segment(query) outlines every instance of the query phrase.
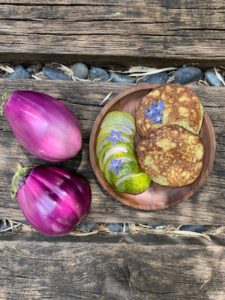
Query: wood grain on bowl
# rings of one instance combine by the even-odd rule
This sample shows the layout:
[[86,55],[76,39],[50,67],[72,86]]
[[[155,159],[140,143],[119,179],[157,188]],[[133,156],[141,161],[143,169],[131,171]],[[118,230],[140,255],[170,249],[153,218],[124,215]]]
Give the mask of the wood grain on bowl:
[[[111,186],[105,179],[103,174],[99,168],[98,161],[95,150],[96,146],[96,140],[100,127],[102,121],[107,113],[113,111],[125,111],[130,113],[135,117],[136,110],[143,96],[147,95],[153,88],[157,87],[157,85],[147,84],[141,84],[128,89],[120,93],[111,99],[101,111],[95,121],[91,134],[89,148],[91,164],[95,174],[102,187],[115,199],[128,206],[144,210],[154,210],[163,209],[183,201],[191,197],[205,182],[212,167],[215,156],[216,144],[213,126],[207,113],[205,111],[202,128],[200,133],[203,143],[205,152],[204,154],[203,167],[199,177],[197,178],[195,182],[187,186],[176,188],[164,187],[155,183],[152,183],[151,187],[143,193],[137,195],[117,192]],[[138,134],[136,140],[139,140]]]

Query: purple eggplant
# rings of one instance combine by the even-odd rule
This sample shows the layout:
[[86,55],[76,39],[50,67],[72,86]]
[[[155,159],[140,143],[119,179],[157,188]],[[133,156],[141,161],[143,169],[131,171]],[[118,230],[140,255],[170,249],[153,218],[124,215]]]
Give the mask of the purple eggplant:
[[12,190],[26,219],[34,229],[45,235],[56,236],[64,235],[72,231],[75,225],[79,223],[82,218],[89,212],[91,201],[91,189],[87,180],[81,176],[75,175],[58,167],[50,166],[39,166],[32,169],[24,168],[20,168],[14,176],[12,184]]
[[82,137],[79,122],[75,116],[64,104],[50,96],[45,94],[33,91],[18,90],[13,92],[8,98],[3,107],[3,112],[18,142],[29,152],[35,156],[46,161],[59,162],[70,158],[76,155],[82,148]]

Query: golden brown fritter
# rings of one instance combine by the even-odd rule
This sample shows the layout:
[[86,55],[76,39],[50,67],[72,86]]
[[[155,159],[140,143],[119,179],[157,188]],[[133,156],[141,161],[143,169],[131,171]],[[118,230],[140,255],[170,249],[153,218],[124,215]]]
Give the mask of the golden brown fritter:
[[[153,90],[146,96],[142,100],[136,112],[136,123],[139,134],[144,138],[148,138],[149,134],[154,130],[164,125],[169,125],[174,124],[179,125],[195,133],[199,133],[200,129],[201,129],[204,112],[203,107],[198,96],[189,88],[187,86],[183,86],[171,84],[165,84]],[[152,107],[153,102],[159,103],[160,100],[163,100],[164,105],[164,109],[162,111],[162,124],[156,123],[149,117],[145,115],[147,109]]]
[[161,185],[173,187],[179,187],[190,184],[196,180],[200,173],[203,165],[204,148],[199,136],[190,132],[182,127],[175,125],[166,125],[154,131],[149,135],[149,139],[141,140],[137,146],[137,153],[138,161],[141,167],[146,173],[150,175],[153,181]]

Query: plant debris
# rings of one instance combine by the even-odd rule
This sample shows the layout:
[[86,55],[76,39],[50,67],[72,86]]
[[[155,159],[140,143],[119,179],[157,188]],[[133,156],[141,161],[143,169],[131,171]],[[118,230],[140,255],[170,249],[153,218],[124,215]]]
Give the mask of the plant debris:
[[[85,236],[94,235],[100,233],[115,235],[140,234],[166,235],[169,236],[180,236],[188,238],[199,237],[210,241],[212,236],[217,236],[225,233],[225,226],[205,226],[208,230],[202,233],[193,231],[182,230],[182,225],[177,226],[171,225],[152,225],[146,224],[124,223],[112,223],[110,227],[108,223],[97,223],[93,225],[92,222],[81,222],[77,227],[70,235],[75,236]],[[12,220],[1,219],[0,222],[0,233],[11,232],[34,232],[31,226],[27,224]],[[113,224],[117,225],[113,230]]]
[[[170,66],[162,68],[155,68],[143,66],[132,66],[127,68],[127,70],[121,70],[121,67],[113,65],[109,69],[105,68],[101,70],[105,72],[105,73],[116,74],[130,78],[135,79],[135,83],[141,82],[145,77],[163,72],[167,72],[169,77],[166,82],[170,83],[174,82],[174,72],[178,69],[183,68],[183,65],[178,68]],[[41,64],[38,62],[29,66],[27,63],[24,63],[23,67],[31,72],[31,79],[38,80],[49,80],[49,78],[44,75],[41,68],[48,66],[56,70],[60,70],[72,80],[82,82],[101,82],[103,78],[91,78],[90,73],[86,79],[79,78],[79,73],[75,76],[71,67],[72,66],[62,64],[55,62]],[[8,78],[9,74],[15,71],[16,64],[0,64],[0,78]],[[215,75],[222,84],[225,87],[225,66],[214,67]],[[204,72],[199,81],[194,81],[193,83],[200,86],[209,86],[209,84],[206,80]],[[113,78],[112,79],[112,75],[104,82],[111,82]],[[89,72],[93,66],[88,66],[83,63],[86,67]],[[123,83],[127,80],[123,79],[125,80],[120,82]]]
[[100,105],[102,105],[109,100],[111,96],[113,93],[114,92],[110,92],[101,102]]

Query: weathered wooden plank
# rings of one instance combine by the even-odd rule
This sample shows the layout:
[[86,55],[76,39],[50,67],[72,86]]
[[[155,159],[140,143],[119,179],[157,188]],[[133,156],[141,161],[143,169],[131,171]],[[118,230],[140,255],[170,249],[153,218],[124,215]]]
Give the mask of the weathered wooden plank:
[[[214,168],[206,183],[193,198],[172,208],[163,211],[153,212],[145,212],[131,209],[120,204],[105,193],[96,181],[90,166],[88,150],[88,141],[94,120],[101,108],[100,103],[110,91],[116,93],[126,88],[126,86],[109,83],[88,83],[68,82],[38,81],[32,80],[16,82],[17,81],[0,80],[0,95],[6,90],[11,91],[17,89],[32,89],[42,91],[65,101],[78,116],[81,122],[84,140],[84,147],[81,155],[69,161],[62,163],[62,165],[71,169],[76,169],[88,178],[92,184],[93,198],[93,202],[91,211],[88,217],[91,220],[109,222],[131,222],[152,223],[197,224],[224,224],[224,215],[225,203],[224,199],[225,191],[225,127],[224,119],[225,111],[225,92],[224,88],[219,88],[201,87],[193,86],[193,89],[200,95],[204,105],[212,120],[216,131],[217,145],[217,152]],[[10,182],[18,162],[22,162],[26,165],[44,163],[29,155],[19,146],[14,138],[6,121],[1,116],[0,121],[0,217],[22,220],[24,219],[15,201],[10,200]]]
[[[224,62],[225,51],[224,47],[225,17],[225,6],[222,0],[209,0],[196,4],[196,1],[174,1],[162,0],[147,1],[143,0],[136,2],[130,0],[122,1],[62,1],[9,1],[0,1],[0,56],[1,60],[7,59],[9,54],[28,54],[28,59],[32,58],[31,54],[39,55],[50,54],[72,55],[71,60],[75,55],[100,56],[111,61],[115,61],[125,64],[126,60],[120,60],[119,57],[127,57],[127,61],[132,57],[150,59],[164,58],[197,61],[206,60],[212,64],[216,61]],[[18,55],[13,59],[20,59]]]
[[157,236],[161,241],[157,243],[156,238],[152,240],[151,236],[138,237],[132,236],[120,237],[120,243],[103,237],[97,242],[85,237],[85,241],[75,238],[52,239],[29,235],[9,235],[1,235],[0,252],[0,299],[42,299],[46,298],[53,299],[118,299],[125,300],[129,299],[146,300],[175,300],[194,299],[198,300],[213,299],[221,300],[225,298],[225,248],[215,243],[199,239],[190,243],[178,238],[171,238],[170,243],[164,242],[162,236]]
[[[33,0],[32,2],[28,0],[0,0],[0,4],[11,4],[9,5],[17,4],[33,6],[44,5],[53,6],[57,5],[58,6],[67,6],[65,5],[72,6],[89,5],[98,6],[123,6],[122,2],[118,0],[108,0],[107,2],[103,0],[64,0],[63,2],[58,0]],[[154,5],[158,3],[159,7],[164,7],[176,9],[183,8],[198,9],[196,8],[203,9],[224,9],[225,5],[223,1],[219,0],[219,1],[214,0],[210,2],[206,1],[197,3],[195,0],[189,0],[188,3],[184,1],[178,1],[180,2],[173,1],[173,2],[166,0],[160,2],[157,0],[153,0],[145,2],[147,6]],[[126,0],[125,4],[131,6],[132,4],[135,5],[132,0]],[[139,1],[141,6],[143,5],[143,1]],[[178,7],[179,4],[179,8]]]

